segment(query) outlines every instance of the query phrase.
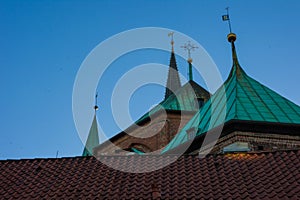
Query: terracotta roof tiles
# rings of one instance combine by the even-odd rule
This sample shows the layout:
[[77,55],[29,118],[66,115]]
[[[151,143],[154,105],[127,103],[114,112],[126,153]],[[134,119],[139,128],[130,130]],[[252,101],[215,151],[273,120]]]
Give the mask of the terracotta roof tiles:
[[[93,157],[82,157],[47,159],[0,160],[0,199],[7,199],[274,199],[300,199],[300,150],[291,151],[264,153],[249,153],[229,154],[213,156],[212,155],[202,158],[195,156],[184,156],[179,158],[173,163],[161,169],[146,173],[126,173],[108,167]],[[171,156],[144,156],[109,156],[103,157],[107,162],[132,167],[136,165],[151,164],[155,160],[170,160]]]

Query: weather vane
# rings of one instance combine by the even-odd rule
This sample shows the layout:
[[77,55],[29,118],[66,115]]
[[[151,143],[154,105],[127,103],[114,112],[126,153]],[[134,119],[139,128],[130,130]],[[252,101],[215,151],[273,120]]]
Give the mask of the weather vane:
[[227,11],[227,14],[222,16],[222,20],[224,21],[228,21],[228,22],[230,33],[232,33],[231,22],[230,23],[229,12],[229,7],[228,7],[224,9],[228,10]]
[[168,37],[172,37],[171,38],[172,52],[174,52],[174,37],[173,39],[174,32],[170,32],[169,34],[168,32]]
[[183,46],[180,47],[184,49],[188,52],[188,62],[191,63],[192,61],[191,55],[191,51],[192,51],[197,48],[199,48],[193,44],[192,45],[190,41],[187,42],[189,43],[187,43]]
[[198,47],[190,43],[192,42],[189,41],[183,46],[180,47],[182,48],[188,52],[188,58],[187,60],[189,64],[189,68],[188,72],[189,80],[191,81],[193,80],[192,65],[191,51],[195,50],[197,47],[198,49]]
[[95,111],[97,111],[99,107],[97,106],[98,92],[97,92],[95,96],[95,106],[94,107]]

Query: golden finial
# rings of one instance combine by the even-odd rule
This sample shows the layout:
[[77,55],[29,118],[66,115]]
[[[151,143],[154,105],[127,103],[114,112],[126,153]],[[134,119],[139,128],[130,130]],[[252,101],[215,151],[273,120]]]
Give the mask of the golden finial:
[[168,33],[168,36],[171,37],[171,41],[172,51],[174,54],[174,37],[173,39],[174,32],[172,32]]
[[183,46],[180,47],[183,48],[186,50],[187,50],[188,54],[188,59],[186,60],[190,63],[192,63],[191,52],[192,51],[197,48],[198,48],[198,47],[190,43],[192,42],[188,41],[188,43],[187,43]]
[[228,41],[231,43],[235,41],[236,39],[236,34],[232,33],[229,33],[227,36]]

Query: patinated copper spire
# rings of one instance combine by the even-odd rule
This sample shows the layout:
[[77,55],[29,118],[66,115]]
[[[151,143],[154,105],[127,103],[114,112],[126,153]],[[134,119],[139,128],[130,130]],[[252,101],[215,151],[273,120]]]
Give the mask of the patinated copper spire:
[[98,128],[97,122],[96,111],[97,111],[99,107],[98,108],[97,102],[98,92],[95,97],[95,104],[94,109],[95,111],[92,123],[88,136],[85,146],[83,151],[82,156],[92,156],[93,154],[93,148],[94,148],[99,145],[99,141]]

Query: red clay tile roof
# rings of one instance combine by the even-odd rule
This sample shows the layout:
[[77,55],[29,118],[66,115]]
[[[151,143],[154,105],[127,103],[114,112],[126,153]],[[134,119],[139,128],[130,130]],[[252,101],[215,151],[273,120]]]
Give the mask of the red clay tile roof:
[[[300,150],[298,151],[289,151],[268,153],[244,154],[211,155],[201,159],[196,156],[184,156],[166,167],[159,170],[147,173],[127,173],[115,170],[106,166],[93,157],[81,157],[49,159],[5,160],[0,162],[0,199],[104,199],[149,199],[159,196],[163,199],[265,199],[300,199]],[[126,164],[134,168],[137,162],[148,162],[154,159],[170,159],[172,156],[147,156],[107,156],[103,158],[107,161],[121,165]]]

